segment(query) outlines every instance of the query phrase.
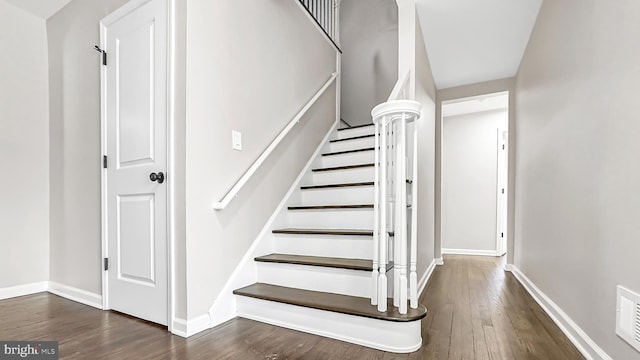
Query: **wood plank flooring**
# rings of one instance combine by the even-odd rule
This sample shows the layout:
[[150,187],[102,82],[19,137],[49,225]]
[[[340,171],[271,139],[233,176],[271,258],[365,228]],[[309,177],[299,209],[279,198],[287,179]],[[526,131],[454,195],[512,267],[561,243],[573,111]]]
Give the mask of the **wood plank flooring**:
[[503,271],[503,258],[458,256],[445,256],[445,266],[437,267],[420,301],[428,308],[427,317],[422,320],[423,345],[420,350],[411,354],[391,354],[334,340],[243,319],[232,320],[218,327],[186,339],[171,335],[164,328],[114,312],[104,312],[46,293],[0,301],[0,340],[56,340],[60,342],[61,359],[173,359],[180,360],[203,359],[260,359],[267,360],[300,359],[320,360],[331,359],[412,359],[426,359],[445,360],[451,359],[560,360],[584,359],[579,353],[512,275]]

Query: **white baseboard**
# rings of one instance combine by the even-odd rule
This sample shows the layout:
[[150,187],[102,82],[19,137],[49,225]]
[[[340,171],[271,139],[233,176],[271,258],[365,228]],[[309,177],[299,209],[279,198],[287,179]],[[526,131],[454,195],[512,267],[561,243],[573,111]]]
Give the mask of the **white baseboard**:
[[33,294],[47,291],[48,287],[48,281],[41,281],[43,282],[38,282],[20,285],[9,287],[4,288],[0,288],[0,300],[29,295]]
[[418,291],[417,293],[419,299],[425,289],[429,279],[430,279],[437,264],[437,259],[434,259],[430,264],[423,275],[418,284]]
[[102,296],[100,295],[70,286],[61,284],[51,281],[48,284],[48,292],[65,298],[74,301],[99,309],[103,309],[102,304]]
[[511,264],[505,264],[504,269],[505,271],[509,272],[513,272],[515,267],[515,265]]
[[185,319],[177,318],[173,320],[172,328],[171,332],[175,335],[186,338],[208,329],[211,321],[210,320],[209,314],[204,314],[187,321]]
[[254,259],[259,251],[257,251],[265,246],[265,242],[273,238],[271,235],[274,223],[285,207],[289,199],[295,190],[299,188],[301,182],[306,174],[312,166],[315,160],[326,145],[330,136],[331,136],[339,123],[337,120],[332,126],[324,137],[287,192],[270,217],[229,278],[214,303],[209,310],[210,323],[208,328],[212,328],[238,316],[237,311],[236,296],[232,294],[235,289],[247,286],[257,281],[257,268]]
[[436,264],[436,265],[440,266],[445,264],[444,263],[443,258],[435,258],[434,260]]
[[458,249],[444,249],[444,248],[441,250],[442,254],[461,255],[485,256],[494,256],[492,257],[498,256],[496,251],[494,250],[480,250]]
[[516,278],[543,309],[587,360],[612,360],[612,358],[589,337],[560,307],[531,281],[527,276],[522,273],[518,267],[512,264],[508,264],[504,269],[508,271],[511,271]]

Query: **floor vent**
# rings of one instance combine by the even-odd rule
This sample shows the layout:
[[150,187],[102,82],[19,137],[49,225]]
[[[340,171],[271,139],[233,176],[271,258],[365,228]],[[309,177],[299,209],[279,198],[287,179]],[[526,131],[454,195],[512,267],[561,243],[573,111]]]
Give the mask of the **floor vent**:
[[616,334],[633,346],[636,350],[640,351],[640,295],[629,290],[619,285],[617,289],[616,328]]

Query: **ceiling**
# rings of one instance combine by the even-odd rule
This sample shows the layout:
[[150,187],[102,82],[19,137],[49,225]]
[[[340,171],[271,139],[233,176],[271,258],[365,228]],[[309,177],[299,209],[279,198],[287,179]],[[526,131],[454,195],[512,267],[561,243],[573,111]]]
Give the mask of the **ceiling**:
[[46,20],[47,19],[58,11],[72,0],[0,0],[13,5],[26,11],[38,17]]
[[441,89],[487,81],[512,77],[516,74],[543,0],[416,0],[418,14],[422,28],[426,47],[437,88]]
[[466,98],[443,102],[442,109],[442,116],[445,117],[462,115],[487,111],[503,109],[508,109],[509,97],[508,91],[499,93],[485,95]]
[[[417,11],[422,27],[426,47],[437,88],[441,89],[515,76],[543,0],[416,0]],[[43,19],[47,19],[72,0],[0,0],[18,7]]]

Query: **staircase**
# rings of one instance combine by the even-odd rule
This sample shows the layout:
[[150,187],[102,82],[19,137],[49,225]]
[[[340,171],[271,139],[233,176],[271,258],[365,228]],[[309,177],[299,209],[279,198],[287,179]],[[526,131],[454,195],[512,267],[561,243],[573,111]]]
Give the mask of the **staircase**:
[[[388,299],[387,311],[381,312],[371,304],[374,212],[374,126],[366,125],[336,130],[326,147],[327,151],[319,155],[315,165],[303,179],[303,185],[291,197],[293,204],[287,207],[283,216],[286,227],[272,229],[273,253],[256,257],[257,283],[235,290],[239,316],[391,352],[402,353],[416,351],[421,345],[421,320],[426,314],[426,308],[422,304],[402,315],[392,303],[392,299]],[[393,263],[387,265],[387,277],[393,280]],[[389,297],[394,286],[389,286]]]

